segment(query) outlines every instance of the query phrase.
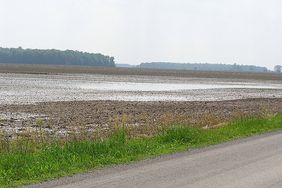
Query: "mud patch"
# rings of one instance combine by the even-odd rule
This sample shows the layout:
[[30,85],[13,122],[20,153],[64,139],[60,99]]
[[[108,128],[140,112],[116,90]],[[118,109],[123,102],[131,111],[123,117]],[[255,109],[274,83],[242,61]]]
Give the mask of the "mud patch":
[[9,134],[16,133],[20,133],[38,130],[39,127],[45,131],[55,135],[66,136],[73,133],[84,132],[88,134],[95,134],[100,131],[106,131],[118,126],[127,126],[139,131],[135,133],[144,135],[152,133],[157,130],[158,126],[178,124],[183,124],[193,126],[208,127],[212,127],[224,122],[227,122],[233,119],[244,117],[264,115],[278,113],[282,113],[282,98],[277,99],[253,99],[222,101],[213,101],[175,102],[134,102],[112,101],[83,101],[61,102],[51,102],[23,105],[10,105],[0,106],[0,113],[2,116],[0,130],[8,132]]
[[6,137],[7,136],[10,137],[14,137],[18,135],[27,134],[31,134],[38,131],[40,129],[45,132],[52,133],[52,129],[47,125],[48,118],[49,120],[48,116],[40,114],[27,113],[21,112],[1,112],[0,115],[0,132],[4,133]]

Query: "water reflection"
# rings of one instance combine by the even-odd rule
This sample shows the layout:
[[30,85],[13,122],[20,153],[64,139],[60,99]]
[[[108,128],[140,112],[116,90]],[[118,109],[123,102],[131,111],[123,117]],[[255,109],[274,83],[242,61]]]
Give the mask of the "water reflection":
[[79,88],[82,89],[102,91],[148,91],[146,92],[153,91],[173,91],[192,90],[215,89],[230,89],[234,88],[257,89],[282,89],[282,85],[278,84],[264,85],[265,84],[253,83],[231,82],[225,82],[209,83],[211,84],[205,83],[200,84],[192,83],[184,83],[186,84],[178,83],[144,83],[122,82],[98,82],[96,83],[86,83],[78,85]]

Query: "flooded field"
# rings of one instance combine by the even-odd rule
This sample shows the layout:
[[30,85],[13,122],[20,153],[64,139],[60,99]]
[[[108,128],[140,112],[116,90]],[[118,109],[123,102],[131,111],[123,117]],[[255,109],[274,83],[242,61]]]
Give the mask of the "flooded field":
[[[65,136],[81,131],[91,133],[99,131],[107,131],[117,124],[126,122],[127,126],[140,128],[140,135],[147,125],[150,133],[160,124],[180,123],[198,126],[213,126],[237,117],[246,116],[253,116],[264,114],[282,112],[282,80],[276,75],[265,75],[256,76],[250,75],[250,79],[239,79],[237,74],[230,77],[226,72],[217,78],[213,78],[219,73],[204,73],[205,78],[193,72],[196,77],[191,76],[189,72],[184,76],[164,75],[136,75],[124,74],[96,74],[62,73],[45,74],[40,71],[32,74],[12,73],[0,73],[0,133],[6,135],[10,138],[16,138],[20,135],[31,135],[43,130],[46,134]],[[243,77],[248,76],[244,73]]]
[[196,78],[163,76],[121,75],[101,75],[79,74],[58,74],[54,75],[34,74],[22,74],[0,73],[0,104],[27,104],[39,102],[66,101],[112,100],[119,101],[212,101],[257,98],[282,98],[282,82],[278,80],[250,80],[236,79]]

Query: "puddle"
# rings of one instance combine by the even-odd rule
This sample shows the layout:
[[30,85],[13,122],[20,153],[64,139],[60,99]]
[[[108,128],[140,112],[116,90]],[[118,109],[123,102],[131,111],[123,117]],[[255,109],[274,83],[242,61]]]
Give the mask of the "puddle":
[[193,90],[216,89],[233,89],[237,88],[252,89],[282,89],[282,85],[278,84],[274,84],[268,85],[256,83],[243,83],[237,82],[231,83],[227,82],[227,83],[222,82],[218,83],[203,84],[187,83],[183,84],[175,83],[142,83],[122,82],[108,82],[104,83],[97,83],[81,84],[77,86],[78,88],[83,89],[89,90],[106,91],[148,91],[146,92],[152,91],[152,92],[156,91],[160,92],[161,91],[174,91]]
[[72,74],[44,75],[14,74],[0,74],[0,104],[24,104],[40,102],[65,101],[109,100],[130,101],[204,101],[227,100],[254,98],[282,98],[282,82],[278,81],[230,79],[189,78],[151,76],[129,76],[107,75],[94,75]]

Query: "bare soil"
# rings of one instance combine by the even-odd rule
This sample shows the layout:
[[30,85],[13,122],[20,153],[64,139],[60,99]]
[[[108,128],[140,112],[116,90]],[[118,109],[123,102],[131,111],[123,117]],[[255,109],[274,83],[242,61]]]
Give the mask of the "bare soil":
[[[154,132],[154,128],[163,124],[169,125],[176,124],[188,124],[192,126],[211,127],[216,126],[232,119],[249,116],[255,116],[266,115],[276,113],[282,113],[282,97],[275,99],[251,99],[227,101],[203,102],[136,102],[114,101],[87,101],[65,102],[48,102],[24,105],[4,105],[0,106],[0,114],[6,114],[6,117],[2,118],[0,125],[0,130],[5,131],[12,135],[37,130],[39,126],[48,132],[64,135],[77,130],[84,130],[88,132],[94,131],[98,129],[109,129],[114,126],[120,126],[122,125],[134,127],[139,127],[139,134],[149,134]],[[148,130],[141,129],[142,127],[147,127]]]

